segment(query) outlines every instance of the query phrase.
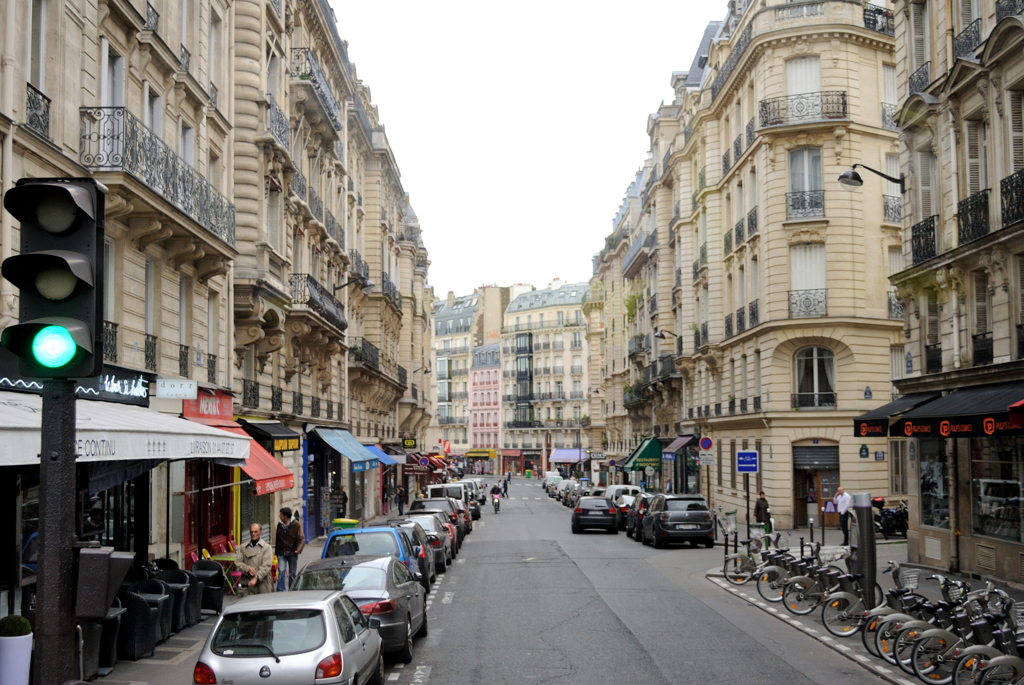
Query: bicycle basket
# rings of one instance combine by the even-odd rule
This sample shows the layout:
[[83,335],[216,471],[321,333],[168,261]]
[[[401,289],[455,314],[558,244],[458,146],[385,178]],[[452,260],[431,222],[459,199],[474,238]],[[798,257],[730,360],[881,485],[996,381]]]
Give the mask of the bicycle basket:
[[964,589],[960,585],[952,584],[949,588],[947,593],[950,601],[955,602],[959,602],[959,601],[965,593]]
[[1024,606],[1015,605],[1013,614],[1016,627],[1024,627]]
[[917,589],[919,586],[920,574],[920,570],[908,570],[900,569],[900,576],[902,587],[909,589]]

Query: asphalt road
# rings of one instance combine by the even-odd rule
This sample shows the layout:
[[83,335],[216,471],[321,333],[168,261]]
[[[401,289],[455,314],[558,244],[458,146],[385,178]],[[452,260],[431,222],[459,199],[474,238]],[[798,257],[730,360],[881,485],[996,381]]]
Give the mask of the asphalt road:
[[[705,571],[721,564],[722,550],[678,546],[658,551],[624,537],[595,531],[573,536],[569,526],[570,510],[546,496],[533,480],[515,479],[498,515],[487,506],[454,565],[435,583],[429,610],[430,636],[416,642],[413,663],[386,662],[386,682],[404,684],[487,685],[554,683],[597,685],[658,685],[669,683],[788,685],[878,684],[882,681],[855,663],[735,597],[705,578]],[[171,685],[191,682],[191,670],[212,620],[192,629],[196,645],[173,657],[122,665],[102,681],[105,685]]]

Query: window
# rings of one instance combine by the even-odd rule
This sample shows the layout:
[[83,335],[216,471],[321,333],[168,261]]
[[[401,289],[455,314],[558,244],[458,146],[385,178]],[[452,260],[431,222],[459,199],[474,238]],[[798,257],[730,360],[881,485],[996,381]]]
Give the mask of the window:
[[195,140],[194,129],[181,121],[179,128],[179,156],[190,166],[194,167],[195,161]]
[[949,529],[949,482],[945,439],[919,439],[920,461],[920,483],[921,525]]
[[960,4],[960,31],[964,30],[979,16],[977,4],[978,0],[959,0]]
[[220,41],[221,43],[221,19],[213,13],[209,24],[210,74],[210,81],[212,86],[222,83],[221,77]]
[[888,104],[893,105],[898,104],[896,72],[896,66],[889,64],[882,64],[882,77],[883,93],[882,100],[883,104]]
[[933,195],[934,177],[934,157],[931,152],[919,151],[918,156],[918,213],[918,221],[923,220],[934,215]]
[[1016,91],[1008,91],[1009,109],[1009,128],[1010,154],[1013,172],[1019,171],[1024,168],[1024,92]]
[[[892,380],[899,380],[904,377],[905,361],[905,349],[903,345],[890,347],[890,374]],[[897,394],[894,388],[893,395]]]
[[281,216],[282,212],[281,191],[275,186],[271,186],[268,193],[267,214],[267,241],[273,250],[277,252],[281,252],[281,225],[282,221]]
[[104,62],[101,66],[101,74],[102,74],[100,99],[103,107],[119,107],[124,105],[124,59],[110,48],[108,41],[104,38],[102,42],[102,50],[101,55]]
[[[163,138],[163,98],[149,90],[146,100],[145,119],[144,124],[159,138]],[[146,81],[144,87],[148,90],[150,82]]]
[[939,344],[939,317],[937,293],[933,290],[929,290],[926,294],[926,316],[924,321],[925,327],[925,339],[927,345],[932,345]]
[[795,95],[820,92],[820,64],[817,55],[791,59],[786,62],[787,95]]
[[217,330],[219,319],[218,313],[219,297],[218,293],[209,290],[207,298],[207,354],[216,354],[218,350]]
[[835,384],[834,357],[830,349],[818,346],[801,349],[795,356],[795,394],[793,401],[793,408],[836,407]]
[[107,237],[104,242],[103,263],[104,300],[103,301],[103,318],[107,321],[115,322],[115,297],[116,293],[115,254],[115,246],[112,238]]
[[787,219],[794,219],[824,216],[824,195],[822,179],[822,164],[821,147],[809,147],[789,151],[789,192],[787,196]]
[[40,91],[44,90],[45,48],[47,0],[31,0],[31,15],[30,46],[28,82]]
[[928,37],[928,14],[925,2],[917,2],[910,5],[910,17],[912,40],[912,64],[911,68],[916,71],[930,61],[930,53]]
[[791,290],[790,295],[790,318],[798,318],[824,316],[827,312],[826,297],[827,278],[825,245],[820,243],[792,245],[790,251]]
[[904,438],[903,439],[889,440],[889,461],[890,481],[889,492],[890,496],[906,496],[908,492],[908,469],[907,442]]
[[147,258],[145,264],[145,333],[152,336],[155,332],[156,317],[155,302],[155,265],[152,259]]
[[1019,437],[996,437],[992,438],[971,438],[971,445],[973,505],[973,530],[975,534],[1006,539],[1016,542],[1024,541],[1021,531],[1021,484],[1024,480],[1024,441]]
[[974,332],[976,335],[988,333],[990,330],[990,301],[987,272],[982,271],[973,271],[974,307]]
[[968,195],[972,195],[988,188],[987,163],[988,156],[987,145],[987,127],[983,121],[969,121],[965,121],[966,133],[966,178]]

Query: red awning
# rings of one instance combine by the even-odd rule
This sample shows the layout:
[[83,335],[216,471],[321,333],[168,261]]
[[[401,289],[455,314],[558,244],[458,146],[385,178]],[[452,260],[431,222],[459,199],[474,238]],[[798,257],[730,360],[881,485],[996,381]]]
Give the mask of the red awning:
[[446,467],[446,463],[440,458],[431,456],[427,456],[427,458],[436,469],[443,469]]
[[[241,467],[255,482],[257,496],[295,487],[294,475],[253,439],[250,444],[250,454],[245,466]],[[219,426],[224,430],[244,436],[250,437],[238,424],[234,426]]]
[[1010,405],[1008,409],[1011,421],[1018,422],[1016,423],[1024,422],[1024,399]]

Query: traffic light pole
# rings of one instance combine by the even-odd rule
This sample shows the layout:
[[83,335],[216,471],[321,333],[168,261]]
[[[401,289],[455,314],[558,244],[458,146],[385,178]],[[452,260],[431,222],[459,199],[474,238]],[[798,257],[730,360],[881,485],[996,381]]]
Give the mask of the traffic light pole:
[[74,603],[73,599],[75,514],[75,382],[67,380],[45,380],[44,384],[41,426],[38,570],[34,635],[33,668],[35,685],[51,685],[77,679],[74,666],[76,659]]

